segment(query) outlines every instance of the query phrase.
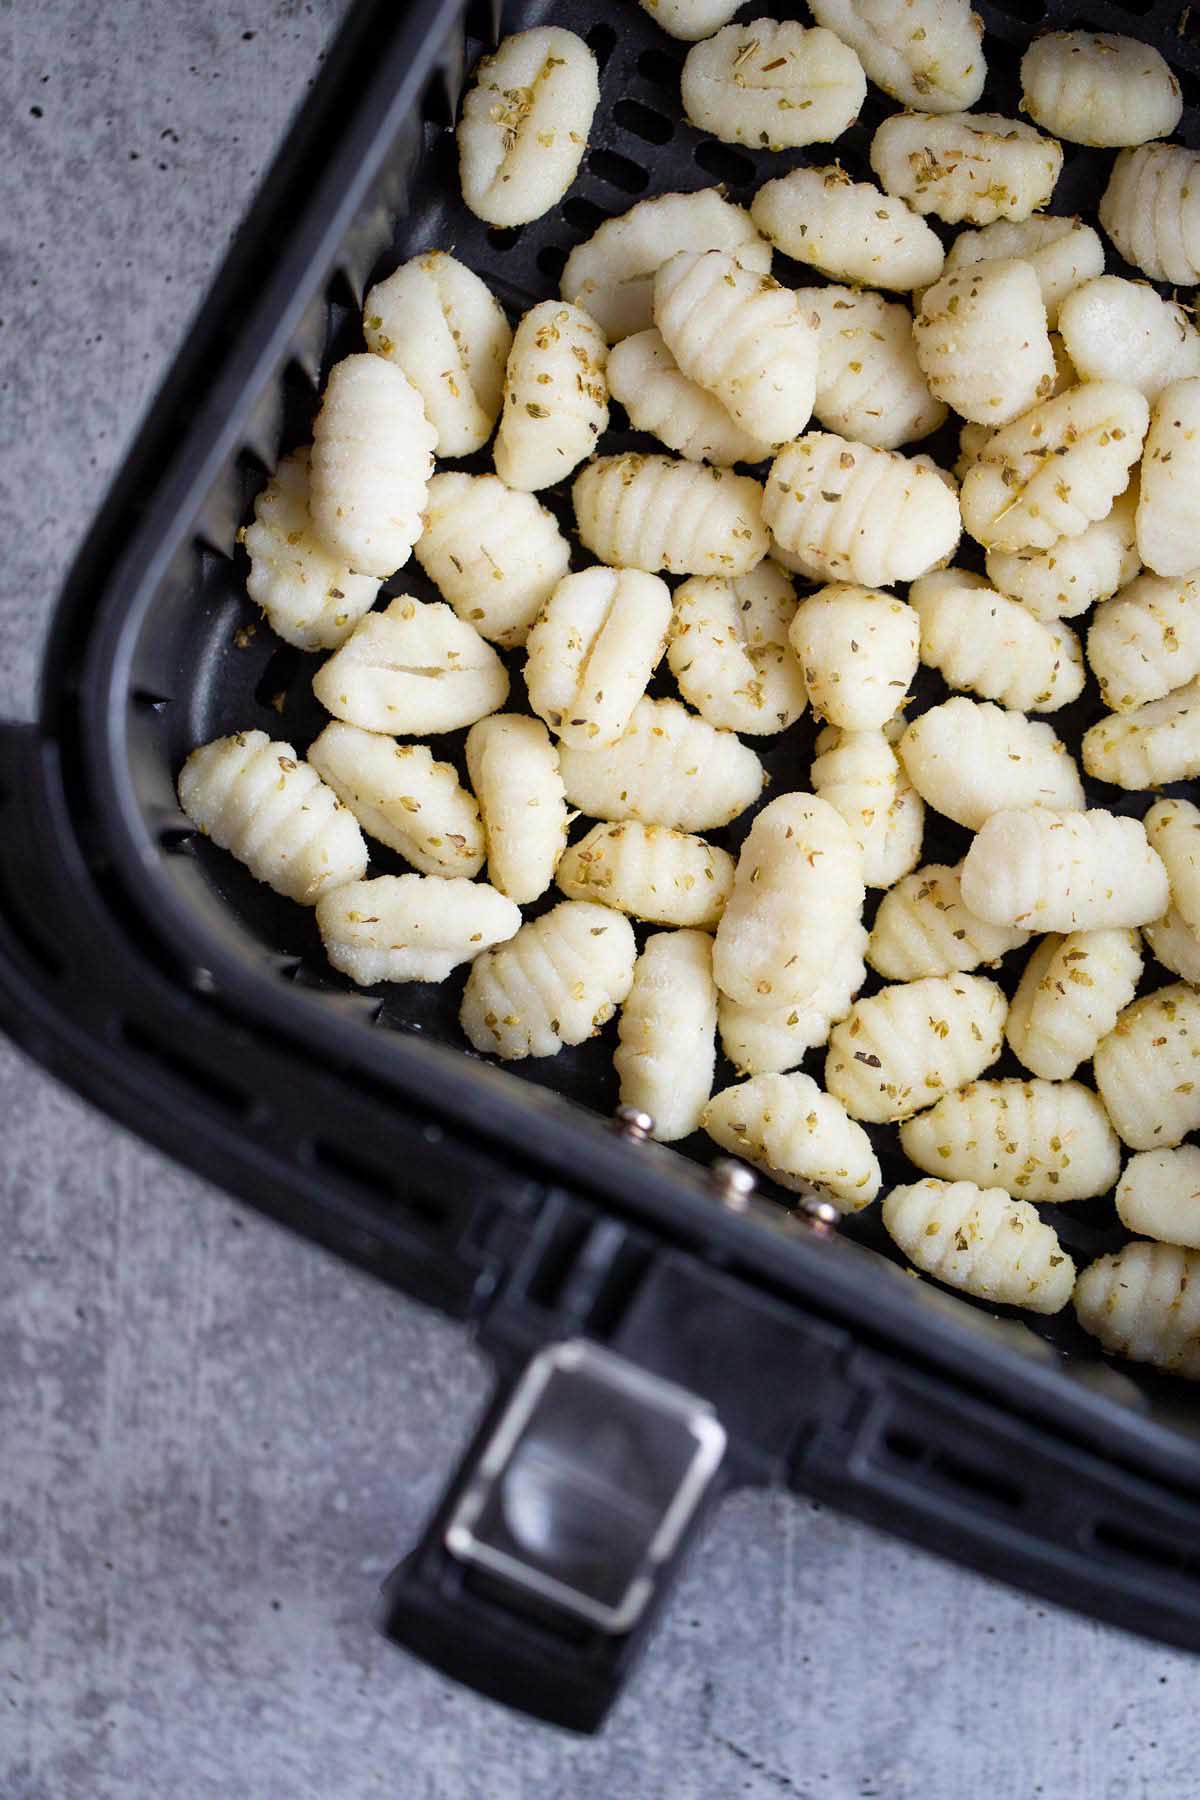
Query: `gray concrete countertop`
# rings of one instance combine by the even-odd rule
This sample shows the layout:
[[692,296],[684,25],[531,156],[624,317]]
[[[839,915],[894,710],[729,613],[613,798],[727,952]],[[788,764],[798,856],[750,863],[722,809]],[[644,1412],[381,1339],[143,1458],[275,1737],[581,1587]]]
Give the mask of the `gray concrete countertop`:
[[[578,1741],[522,1721],[462,1691],[378,1641],[369,1622],[380,1574],[415,1537],[484,1392],[484,1372],[460,1331],[295,1240],[140,1146],[0,1044],[0,1797],[9,1800],[514,1800],[959,1799],[982,1792],[1006,1800],[1124,1800],[1194,1791],[1198,1664],[1032,1603],[815,1507],[759,1494],[730,1501],[682,1582],[638,1682],[598,1741]],[[0,415],[4,566],[0,587],[0,715],[30,718],[42,627],[70,555],[344,7],[341,0],[119,0],[7,0],[0,10],[4,76]]]

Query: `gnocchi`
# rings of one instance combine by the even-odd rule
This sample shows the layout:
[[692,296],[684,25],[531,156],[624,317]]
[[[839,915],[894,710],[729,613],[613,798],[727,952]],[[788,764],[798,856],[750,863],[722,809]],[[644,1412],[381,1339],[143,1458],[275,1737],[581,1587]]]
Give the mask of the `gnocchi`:
[[904,304],[875,293],[833,285],[796,289],[796,300],[815,322],[820,338],[813,411],[818,421],[830,431],[873,447],[890,450],[927,436],[946,420],[946,407],[933,396],[917,361],[912,338],[912,315]]
[[896,1188],[885,1198],[882,1209],[885,1228],[914,1266],[942,1282],[994,1304],[1014,1304],[1042,1314],[1056,1314],[1071,1300],[1076,1270],[1054,1231],[1027,1201],[1012,1199],[1001,1187],[982,1189],[973,1182],[929,1179]]
[[566,1045],[578,1044],[597,1034],[627,997],[633,982],[636,948],[632,926],[622,913],[588,902],[567,900],[534,919],[526,920],[508,941],[476,958],[469,972],[460,1011],[460,1024],[475,1050],[507,1060],[553,1056]]
[[468,734],[465,749],[468,773],[480,810],[490,881],[497,890],[523,906],[539,897],[550,885],[567,840],[567,811],[557,752],[543,723],[522,715],[497,713],[475,723]]
[[581,748],[563,742],[558,753],[568,801],[590,817],[615,822],[632,819],[688,831],[704,831],[726,825],[757,800],[765,782],[765,771],[756,754],[730,731],[717,729],[674,700],[641,699],[634,709],[627,732],[609,747]]
[[733,886],[734,858],[699,837],[661,826],[628,821],[621,823],[599,823],[563,854],[556,871],[556,883],[568,898],[597,901],[651,923],[707,929],[717,926]]
[[930,112],[954,111],[972,107],[981,95],[987,70],[982,47],[983,22],[965,0],[816,0],[810,9],[817,22],[833,31],[856,51],[869,78],[906,107],[920,107]]
[[1088,774],[1126,789],[1155,787],[1200,775],[1200,677],[1161,698],[1145,703],[1123,713],[1110,715],[1088,729],[1082,741],[1082,760]]
[[762,487],[755,479],[723,469],[660,456],[628,454],[596,458],[582,470],[572,488],[579,538],[600,561],[620,568],[686,574],[740,575],[750,572],[768,551],[770,539],[762,518]]
[[1181,306],[1160,296],[1149,285],[1103,274],[1077,287],[1064,301],[1058,322],[1063,342],[1080,378],[1086,381],[1113,380],[1137,387],[1152,405],[1167,384],[1200,374],[1200,335]]
[[1200,1256],[1188,1249],[1160,1243],[1132,1242],[1113,1255],[1100,1258],[1081,1273],[1074,1289],[1074,1306],[1080,1325],[1109,1350],[1132,1360],[1156,1366],[1186,1379],[1200,1379]]
[[1122,257],[1148,277],[1178,286],[1194,286],[1200,276],[1200,154],[1181,146],[1152,144],[1120,151],[1098,209],[1101,224]]
[[712,940],[707,934],[693,929],[651,934],[635,964],[632,986],[620,1012],[614,1064],[618,1075],[621,1102],[648,1114],[654,1121],[652,1136],[660,1142],[675,1142],[697,1130],[711,1093],[716,1053],[717,993],[711,972]]
[[985,425],[1004,425],[1053,392],[1055,364],[1039,282],[1032,267],[1022,261],[995,259],[958,271],[948,271],[924,293],[913,326],[916,357],[933,393],[954,408],[966,420]]
[[1007,809],[1050,807],[1062,810],[1082,810],[1086,801],[1075,761],[1049,724],[957,695],[923,713],[908,726],[898,744],[898,752],[912,783],[928,806],[973,831],[978,831],[991,814]]
[[1143,821],[1149,841],[1162,859],[1168,876],[1172,904],[1189,930],[1200,935],[1200,808],[1185,799],[1161,799],[1151,807]]
[[1200,475],[1200,377],[1193,376],[1164,387],[1153,408],[1142,457],[1140,495],[1136,515],[1136,536],[1140,558],[1148,569],[1163,577],[1183,577],[1200,565],[1200,524],[1195,515],[1193,498]]
[[399,744],[385,736],[332,720],[309,748],[308,761],[370,836],[403,856],[421,875],[475,877],[484,865],[484,840],[478,804],[463,787],[452,764],[436,761],[426,744]]
[[832,1024],[847,1015],[854,997],[866,979],[864,952],[868,935],[861,925],[852,928],[833,955],[821,983],[805,1001],[748,1006],[720,994],[718,1006],[719,1028],[723,1050],[740,1074],[784,1073],[799,1064],[809,1049],[827,1043]]
[[1155,575],[1141,575],[1096,609],[1087,637],[1087,655],[1106,705],[1117,713],[1163,697],[1200,674],[1200,582],[1190,577],[1169,580]]
[[491,226],[514,227],[540,218],[562,198],[576,177],[599,98],[598,70],[591,50],[575,33],[554,27],[540,27],[504,38],[496,52],[481,59],[463,102],[457,133],[461,190],[468,208]]
[[458,615],[483,636],[507,649],[524,645],[530,626],[568,569],[569,549],[551,513],[531,495],[507,487],[496,475],[443,471],[430,480],[424,529],[414,548],[417,561]]
[[316,533],[325,548],[359,574],[387,578],[405,563],[421,533],[436,436],[418,391],[396,365],[376,355],[356,354],[344,358],[330,371],[321,408],[314,424],[309,463],[309,509]]
[[750,574],[727,580],[711,577],[692,577],[675,590],[668,662],[683,695],[711,725],[756,736],[783,731],[801,715],[807,702],[803,672],[790,644],[788,630],[797,610],[791,581],[778,565],[766,557]]
[[793,19],[757,18],[745,25],[731,24],[695,46],[686,57],[681,74],[681,93],[685,113],[692,124],[726,142],[777,150],[836,140],[855,120],[866,97],[866,79],[856,51],[829,30],[806,28]]
[[963,864],[962,889],[965,902],[978,915],[993,922],[1055,932],[1137,926],[1163,916],[1169,901],[1166,868],[1148,841],[1143,822],[1099,809],[1078,812],[1036,808],[994,813],[977,832]]
[[884,726],[902,705],[919,663],[921,622],[916,610],[894,596],[871,588],[834,582],[800,602],[789,628],[790,641],[801,666],[813,713],[844,729],[856,732]]
[[1093,1069],[1098,1090],[1119,1137],[1134,1150],[1171,1148],[1200,1125],[1200,1087],[1196,1066],[1200,1053],[1200,993],[1188,984],[1178,981],[1130,1003],[1119,1015],[1113,1029],[1100,1042],[1093,1055]]
[[878,1123],[902,1120],[934,1104],[941,1094],[975,1080],[1000,1054],[1008,1002],[995,982],[977,975],[955,974],[888,986],[869,998],[856,1000],[846,1018],[831,1031],[825,1069],[825,1086],[857,1118]]
[[315,912],[325,953],[332,966],[363,987],[380,982],[442,981],[459,965],[514,935],[522,922],[519,907],[488,885],[456,876],[439,879],[415,873],[354,881],[321,895]]
[[1038,621],[1017,601],[1006,598],[968,570],[948,569],[922,577],[910,587],[909,603],[920,619],[920,661],[939,670],[950,687],[968,690],[1011,709],[1030,712],[1057,710],[1078,698],[1086,682],[1083,654],[1075,632],[1058,620]]
[[945,274],[996,259],[1017,259],[1031,266],[1037,278],[1049,328],[1054,329],[1059,322],[1061,306],[1069,294],[1079,286],[1103,274],[1105,260],[1103,244],[1097,232],[1076,216],[1033,215],[1020,221],[998,220],[977,230],[960,230],[946,253]]
[[866,959],[886,980],[899,981],[970,972],[982,965],[996,966],[1006,953],[1027,943],[1030,934],[1019,927],[996,926],[972,914],[963,901],[961,890],[961,868],[929,863],[906,876],[885,894],[875,916]]
[[1015,1197],[1035,1202],[1070,1202],[1108,1193],[1120,1172],[1120,1147],[1098,1095],[1074,1080],[978,1080],[939,1099],[934,1107],[903,1123],[899,1141],[910,1160],[928,1174],[1003,1188]]
[[508,692],[508,677],[494,650],[444,603],[423,603],[401,593],[383,611],[366,614],[340,648],[318,670],[311,685],[318,700],[335,717],[363,729],[393,735],[423,736],[449,731],[471,723],[502,706]]
[[562,579],[528,636],[525,674],[530,706],[565,743],[582,747],[611,745],[622,737],[662,655],[671,618],[671,593],[660,578],[634,569],[591,568]]
[[818,736],[809,778],[815,793],[836,807],[863,849],[863,876],[867,887],[888,888],[910,872],[920,859],[924,823],[924,806],[897,757],[889,733],[882,729],[846,730],[828,725]]
[[866,1132],[850,1117],[840,1103],[802,1072],[761,1074],[721,1091],[709,1102],[702,1119],[704,1130],[722,1147],[758,1167],[784,1188],[802,1192],[816,1189],[827,1195],[842,1213],[856,1212],[874,1201],[882,1182],[880,1167]]
[[1142,957],[1137,933],[1129,929],[1113,928],[1042,937],[1026,965],[1010,1005],[1006,1029],[1007,1041],[1020,1062],[1038,1076],[1050,1080],[1067,1080],[1092,1056],[1099,1042],[1114,1028],[1118,1015],[1132,1001],[1142,970]]
[[1129,1159],[1117,1188],[1115,1197],[1118,1216],[1128,1229],[1164,1243],[1194,1250],[1200,1249],[1200,1147],[1186,1144],[1168,1149],[1144,1151]]
[[770,456],[772,446],[754,437],[731,417],[718,399],[682,372],[656,328],[622,338],[610,351],[608,366],[610,394],[624,407],[634,428],[654,435],[664,446],[691,461],[704,461],[726,467],[736,462],[759,462]]
[[693,42],[709,36],[725,25],[738,8],[731,0],[638,0],[644,9],[664,30],[677,39]]
[[309,451],[301,448],[282,460],[272,478],[256,499],[254,521],[239,534],[250,561],[246,587],[249,598],[262,608],[269,625],[279,637],[303,650],[332,649],[342,642],[359,618],[373,606],[380,584],[375,577],[357,574],[327,551],[315,533],[309,509]]
[[1143,926],[1142,936],[1155,959],[1166,969],[1194,986],[1200,986],[1200,941],[1185,924],[1177,908],[1171,906],[1163,918]]
[[1035,38],[1021,59],[1022,107],[1036,123],[1060,138],[1090,146],[1109,147],[1136,145],[1172,134],[1179,122],[1183,106],[1180,86],[1162,55],[1150,45],[1119,33],[1076,31],[1050,32]]
[[812,266],[834,280],[904,291],[927,286],[941,275],[945,251],[933,230],[900,199],[884,194],[871,182],[855,182],[837,165],[815,168],[800,167],[760,187],[751,206],[751,219],[765,238],[787,255]]
[[1026,548],[1014,552],[991,548],[984,558],[988,579],[1000,592],[1020,602],[1037,618],[1048,621],[1086,612],[1096,601],[1106,599],[1135,578],[1141,566],[1136,545],[1135,515],[1139,489],[1136,476],[1105,517],[1092,522],[1076,537],[1059,539],[1045,550]]
[[608,422],[607,341],[587,312],[569,303],[548,300],[530,309],[518,325],[506,366],[503,409],[494,447],[496,475],[511,488],[535,492],[570,474],[593,450]]
[[921,214],[933,213],[946,222],[986,226],[999,219],[1023,220],[1047,205],[1064,161],[1061,146],[1021,121],[986,112],[933,114],[916,111],[891,115],[877,129],[871,143],[870,164],[885,190]]

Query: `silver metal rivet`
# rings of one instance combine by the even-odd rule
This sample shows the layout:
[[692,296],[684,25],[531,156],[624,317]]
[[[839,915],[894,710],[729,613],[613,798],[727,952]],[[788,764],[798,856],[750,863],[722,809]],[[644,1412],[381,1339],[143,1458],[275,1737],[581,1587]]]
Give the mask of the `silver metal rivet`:
[[757,1178],[752,1170],[734,1159],[722,1158],[714,1162],[710,1170],[710,1180],[720,1202],[732,1211],[745,1211],[757,1185]]
[[836,1206],[831,1201],[810,1194],[799,1201],[797,1211],[805,1224],[817,1235],[824,1237],[832,1236],[836,1230],[840,1215]]
[[653,1133],[655,1121],[651,1115],[640,1109],[626,1105],[621,1105],[616,1108],[614,1118],[614,1127],[621,1136],[631,1141],[640,1142],[649,1139]]

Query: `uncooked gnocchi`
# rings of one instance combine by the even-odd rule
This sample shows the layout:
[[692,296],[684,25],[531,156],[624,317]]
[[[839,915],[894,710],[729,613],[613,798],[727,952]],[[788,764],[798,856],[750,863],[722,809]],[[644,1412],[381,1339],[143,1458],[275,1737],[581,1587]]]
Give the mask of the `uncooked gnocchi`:
[[866,78],[856,52],[830,30],[806,28],[794,19],[757,18],[745,25],[731,24],[689,51],[681,73],[681,97],[690,123],[726,142],[777,150],[836,140],[855,120],[866,97]]
[[998,220],[979,229],[959,231],[946,253],[945,274],[994,259],[1018,259],[1030,265],[1037,277],[1050,329],[1057,326],[1063,301],[1074,289],[1104,272],[1104,248],[1098,233],[1078,217],[1035,215],[1020,221]]
[[522,319],[515,334],[506,367],[503,408],[494,448],[495,473],[511,488],[534,492],[569,475],[593,450],[608,422],[607,341],[597,325],[581,307],[550,299],[532,308]]
[[345,562],[328,551],[316,533],[309,510],[309,451],[303,447],[281,461],[269,483],[256,498],[253,522],[239,534],[251,564],[246,585],[249,598],[262,608],[270,626],[281,638],[303,650],[333,649],[343,641],[359,618],[371,608],[380,588],[378,578],[354,573]]
[[1200,477],[1200,377],[1193,376],[1164,387],[1153,407],[1142,456],[1140,496],[1136,516],[1136,537],[1141,560],[1148,569],[1161,576],[1183,577],[1200,565],[1200,524],[1194,500]]
[[650,923],[708,929],[717,925],[733,887],[734,858],[699,837],[662,826],[630,822],[598,824],[562,855],[554,878],[568,899],[594,900]]
[[896,729],[845,730],[831,724],[818,735],[809,777],[814,791],[839,811],[864,851],[863,878],[868,887],[889,888],[913,869],[920,859],[924,821],[924,804],[910,782],[892,746]]
[[1090,524],[1076,537],[1059,539],[1044,550],[1026,548],[1013,552],[994,548],[987,551],[985,564],[989,581],[1002,593],[1021,602],[1037,618],[1045,620],[1076,616],[1133,580],[1141,567],[1136,545],[1135,516],[1139,489],[1136,475],[1126,490],[1114,502],[1107,516]]
[[1130,1230],[1165,1243],[1200,1250],[1200,1147],[1187,1144],[1173,1148],[1140,1152],[1128,1161],[1116,1191],[1115,1200],[1119,1218]]
[[912,328],[917,360],[934,394],[954,408],[965,420],[987,425],[1004,425],[1053,392],[1055,364],[1039,282],[1030,264],[1019,261],[996,259],[946,273],[924,293]]
[[924,108],[927,112],[945,112],[972,107],[981,95],[987,70],[982,48],[983,22],[965,0],[815,0],[810,9],[817,22],[833,31],[856,51],[869,78],[904,106]]
[[568,801],[590,817],[617,822],[634,819],[687,831],[705,831],[726,825],[757,800],[765,782],[765,772],[756,754],[731,731],[716,728],[674,700],[639,700],[626,733],[612,746],[594,748],[560,744],[559,757]]
[[1160,1368],[1186,1379],[1200,1379],[1200,1253],[1163,1243],[1132,1242],[1117,1253],[1099,1259],[1082,1272],[1075,1286],[1074,1303],[1079,1322],[1107,1351]]
[[1021,59],[1022,109],[1042,127],[1067,141],[1098,147],[1131,146],[1170,135],[1179,123],[1183,106],[1180,86],[1161,54],[1149,44],[1121,34],[1080,31],[1050,32],[1036,37]]
[[803,1073],[763,1073],[715,1094],[703,1113],[703,1128],[720,1146],[756,1166],[784,1188],[802,1192],[815,1188],[829,1197],[843,1214],[855,1212],[870,1204],[879,1192],[883,1177],[868,1136],[839,1103]]
[[1097,608],[1087,637],[1087,655],[1106,705],[1115,712],[1122,712],[1167,695],[1200,674],[1200,582],[1192,578],[1169,579],[1143,574]]
[[1200,275],[1200,154],[1181,146],[1154,144],[1122,150],[1116,158],[1107,187],[1099,205],[1100,222],[1122,257],[1152,279],[1180,286],[1194,286]]
[[672,1143],[697,1131],[711,1092],[715,1066],[717,992],[711,973],[712,938],[696,929],[651,934],[635,964],[632,987],[620,1011],[615,1062],[621,1103],[648,1114],[654,1120],[653,1138]]
[[1082,758],[1085,769],[1092,776],[1126,789],[1152,788],[1200,775],[1200,677],[1163,697],[1101,720],[1083,735]]
[[1200,374],[1200,335],[1181,305],[1161,297],[1149,285],[1106,274],[1077,287],[1063,302],[1058,323],[1065,348],[1082,380],[1115,380],[1138,388],[1153,405],[1167,384]]
[[1076,634],[1060,621],[1038,621],[1017,601],[1005,598],[974,573],[953,568],[924,576],[910,587],[909,603],[920,619],[920,661],[939,670],[950,687],[965,689],[1016,711],[1054,711],[1079,698],[1085,683],[1084,657]]
[[525,674],[530,706],[565,743],[581,747],[613,744],[627,731],[634,711],[662,655],[671,621],[671,594],[662,579],[635,569],[594,567],[562,579],[528,636]]
[[956,696],[924,712],[907,727],[897,749],[914,787],[934,810],[976,832],[991,814],[1006,809],[1043,806],[1061,809],[1082,809],[1085,804],[1082,784],[1073,758],[1048,722],[1031,720],[988,703]]
[[659,456],[630,453],[595,458],[576,478],[572,494],[581,542],[601,561],[620,568],[686,574],[738,575],[750,572],[767,552],[770,540],[762,516],[762,487],[755,479],[725,470]]
[[468,976],[459,1016],[465,1034],[475,1049],[508,1060],[553,1056],[566,1045],[578,1044],[597,1034],[627,996],[632,985],[637,950],[632,926],[623,914],[603,905],[568,900],[522,925],[511,939],[475,959]]
[[870,165],[886,191],[922,214],[933,213],[949,224],[965,221],[983,227],[999,219],[1022,220],[1048,204],[1064,160],[1061,146],[1021,121],[990,113],[943,113],[906,112],[890,116],[877,128],[870,147]]
[[970,972],[982,965],[996,966],[1006,953],[1028,942],[1029,933],[1019,928],[993,925],[970,912],[961,895],[961,868],[929,863],[908,875],[883,896],[873,924],[866,957],[871,966],[889,981],[911,981],[926,977]]
[[508,677],[494,650],[444,603],[423,603],[401,593],[383,611],[366,614],[342,646],[321,666],[313,680],[313,692],[328,712],[350,724],[390,735],[421,736],[450,731],[471,723],[502,706],[508,692]]
[[809,1049],[827,1043],[833,1023],[845,1017],[867,974],[864,956],[867,939],[865,928],[856,925],[834,953],[820,985],[805,1001],[748,1006],[720,994],[718,1016],[723,1052],[741,1074],[782,1072],[798,1066]]
[[936,233],[901,200],[884,194],[871,182],[854,182],[837,164],[819,168],[798,168],[760,187],[751,206],[751,216],[759,231],[785,254],[814,267],[836,280],[903,291],[925,287],[940,276],[945,254]]
[[882,727],[902,706],[919,662],[921,623],[914,609],[893,595],[870,588],[835,581],[799,603],[788,634],[803,673],[809,699],[815,715],[847,730],[858,731]]
[[472,726],[464,745],[468,774],[480,807],[491,885],[523,906],[537,898],[549,887],[567,838],[567,812],[557,752],[542,722],[517,714],[493,714]]
[[1002,811],[992,815],[977,833],[963,865],[962,886],[965,902],[978,915],[998,924],[1018,925],[1032,930],[1062,932],[1138,926],[1163,916],[1169,901],[1167,874],[1161,859],[1149,844],[1143,822],[1099,809],[1078,812],[1036,808],[1025,811]]
[[528,630],[569,566],[569,548],[551,513],[531,495],[507,487],[496,475],[445,471],[434,476],[429,485],[425,527],[414,549],[417,561],[458,615],[483,636],[509,649],[524,644]]
[[734,0],[638,0],[646,12],[670,35],[683,41],[694,42],[711,35],[725,25],[738,8]]
[[512,227],[540,218],[562,198],[578,173],[599,96],[598,70],[591,50],[575,33],[554,27],[540,27],[504,38],[496,52],[480,61],[463,102],[457,133],[461,189],[468,208],[491,226]]
[[1000,1188],[981,1189],[971,1181],[947,1182],[931,1178],[890,1191],[881,1209],[886,1230],[915,1267],[942,1282],[994,1304],[1018,1305],[1040,1314],[1057,1314],[1071,1299],[1076,1270],[1054,1231],[1027,1201],[1013,1199]]
[[806,691],[803,673],[789,641],[788,630],[797,609],[792,585],[784,570],[767,557],[749,574],[728,580],[696,576],[681,584],[673,596],[674,615],[667,658],[682,694],[710,724],[751,735],[774,734],[786,729],[805,709]]
[[826,429],[875,448],[892,449],[927,436],[946,420],[946,407],[934,397],[918,364],[912,338],[912,316],[906,305],[875,293],[832,284],[795,290],[798,304],[815,320],[820,336],[814,414]]
[[355,818],[288,742],[271,741],[262,730],[237,732],[191,751],[177,780],[180,807],[203,834],[246,865],[252,875],[286,897],[304,905],[314,905],[324,892],[360,878],[367,867],[367,848]]
[[1149,809],[1143,821],[1149,841],[1162,859],[1167,871],[1172,903],[1189,929],[1200,934],[1200,809],[1185,799],[1162,799]]
[[981,1187],[999,1186],[1017,1198],[1038,1202],[1068,1202],[1103,1195],[1113,1187],[1120,1169],[1120,1146],[1097,1094],[1074,1080],[979,1080],[941,1098],[933,1108],[910,1119],[899,1130],[904,1153],[923,1171],[953,1181],[972,1181]]
[[1010,1006],[1005,1035],[1016,1057],[1037,1076],[1052,1080],[1068,1080],[1080,1065],[1091,1058],[1100,1040],[1113,1030],[1118,1014],[1131,1002],[1141,974],[1142,958],[1137,933],[1129,929],[1115,928],[1045,936],[1027,962]]
[[1142,935],[1153,956],[1163,967],[1194,986],[1200,986],[1200,941],[1189,929],[1176,908],[1172,905],[1163,918],[1143,926]]
[[436,761],[427,745],[405,743],[338,721],[330,721],[310,747],[307,759],[370,836],[403,856],[421,875],[475,877],[484,865],[484,837],[477,800],[463,788],[452,765]]
[[387,578],[406,562],[420,534],[437,433],[425,414],[421,394],[397,366],[374,354],[352,354],[331,369],[315,424],[309,466],[311,519],[323,544],[358,573]]
[[518,906],[486,884],[459,877],[437,878],[416,874],[353,881],[323,895],[317,902],[316,917],[325,953],[332,966],[363,987],[380,982],[442,982],[457,966],[515,935],[522,921]]
[[607,371],[611,394],[625,409],[634,428],[652,434],[669,449],[692,461],[704,461],[726,467],[736,462],[760,462],[771,455],[771,445],[755,438],[735,422],[718,399],[682,372],[657,329],[649,329],[621,339],[610,352]]
[[855,1118],[875,1122],[900,1121],[934,1104],[941,1094],[974,1080],[999,1056],[1008,1002],[995,982],[977,975],[957,974],[888,986],[869,998],[856,1000],[848,1015],[831,1033],[825,1068],[825,1084]]
[[1135,1150],[1173,1147],[1200,1123],[1200,994],[1189,984],[1177,982],[1135,1001],[1121,1012],[1112,1031],[1097,1046],[1093,1059],[1094,1077],[1112,1123],[1123,1141]]

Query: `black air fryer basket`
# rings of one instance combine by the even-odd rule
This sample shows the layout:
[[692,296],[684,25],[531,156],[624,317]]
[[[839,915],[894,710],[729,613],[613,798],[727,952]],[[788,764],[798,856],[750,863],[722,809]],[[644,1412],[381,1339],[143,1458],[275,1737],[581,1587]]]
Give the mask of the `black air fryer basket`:
[[[494,10],[451,0],[362,0],[351,16],[79,556],[54,617],[38,725],[0,730],[0,1003],[8,1030],[32,1055],[126,1125],[285,1223],[474,1327],[497,1366],[496,1396],[441,1510],[386,1587],[384,1629],[447,1671],[530,1712],[581,1729],[595,1728],[630,1668],[680,1553],[714,1499],[734,1483],[775,1482],[820,1497],[993,1575],[1170,1643],[1200,1650],[1200,1405],[1181,1383],[1106,1361],[1070,1320],[1000,1318],[899,1272],[873,1211],[833,1233],[764,1190],[748,1200],[704,1141],[667,1151],[613,1118],[612,1026],[596,1041],[515,1073],[468,1054],[455,1022],[461,982],[351,993],[323,961],[311,914],[283,902],[194,835],[175,802],[174,777],[192,746],[229,730],[256,726],[306,747],[322,722],[309,685],[317,661],[277,642],[248,603],[237,531],[278,456],[308,438],[323,372],[359,341],[364,288],[415,250],[453,246],[515,312],[553,293],[569,247],[645,193],[722,184],[739,201],[805,154],[759,155],[704,139],[681,121],[677,82],[683,54],[631,0],[558,0],[505,11],[506,31],[551,19],[584,35],[602,64],[602,99],[581,177],[554,213],[518,231],[487,230],[460,204],[452,126],[465,72],[502,29]],[[1185,87],[1184,140],[1200,143],[1200,52],[1186,4],[977,0],[988,30],[989,106],[1015,111],[1019,52],[1042,22],[1131,31],[1160,46]],[[1109,1202],[1048,1210],[1079,1262],[1119,1243]],[[1054,208],[1094,208],[1110,157],[1069,150]],[[876,91],[835,152],[853,175],[865,174],[868,137],[889,107]],[[766,754],[786,787],[806,768],[813,727],[804,720]],[[930,825],[927,859],[960,854],[953,827]],[[1093,695],[1060,721],[1069,738],[1099,710]],[[408,570],[384,588],[431,592]],[[1096,787],[1103,804],[1146,802]]]

